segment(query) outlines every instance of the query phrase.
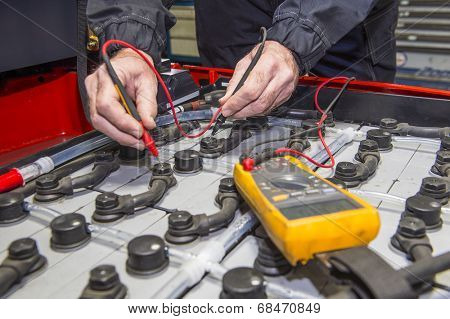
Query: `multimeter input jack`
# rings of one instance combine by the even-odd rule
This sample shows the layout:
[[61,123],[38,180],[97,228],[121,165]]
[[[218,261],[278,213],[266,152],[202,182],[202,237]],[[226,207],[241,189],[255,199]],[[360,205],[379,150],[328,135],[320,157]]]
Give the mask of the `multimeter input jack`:
[[99,223],[108,223],[116,221],[126,216],[133,215],[138,208],[151,206],[158,202],[170,188],[176,185],[176,180],[173,175],[173,171],[169,163],[159,163],[154,166],[152,170],[152,176],[149,183],[149,191],[134,196],[130,195],[119,195],[112,193],[104,193],[97,196],[96,201],[96,208],[92,218],[95,221]]
[[36,194],[33,199],[38,202],[49,202],[57,200],[63,197],[73,195],[75,189],[81,189],[95,186],[102,182],[103,180],[113,172],[119,169],[120,165],[111,152],[96,154],[96,160],[93,168],[91,172],[87,174],[73,178],[69,176],[60,178],[55,174],[50,173],[39,177],[36,181]]
[[238,209],[241,199],[236,189],[232,178],[225,178],[220,181],[219,191],[216,197],[216,203],[221,207],[220,211],[212,215],[201,214],[193,215],[186,211],[176,211],[170,214],[168,218],[168,229],[165,235],[166,241],[173,244],[185,244],[193,241],[200,236],[206,236],[210,233],[216,231],[229,225],[234,219],[236,210]]

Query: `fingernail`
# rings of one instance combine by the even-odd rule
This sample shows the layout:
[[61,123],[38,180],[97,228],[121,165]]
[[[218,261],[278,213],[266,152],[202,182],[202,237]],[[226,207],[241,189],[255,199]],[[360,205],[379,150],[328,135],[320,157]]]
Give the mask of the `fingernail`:
[[150,117],[149,121],[149,125],[151,129],[156,127],[156,123],[154,119],[151,117]]
[[145,149],[145,145],[141,142],[139,142],[137,146],[138,149],[142,151],[143,150]]
[[136,137],[139,138],[143,135],[143,128],[140,126],[136,129],[135,134],[136,132]]
[[229,98],[226,94],[225,96],[219,99],[218,102],[219,100],[220,105],[224,105],[228,100]]

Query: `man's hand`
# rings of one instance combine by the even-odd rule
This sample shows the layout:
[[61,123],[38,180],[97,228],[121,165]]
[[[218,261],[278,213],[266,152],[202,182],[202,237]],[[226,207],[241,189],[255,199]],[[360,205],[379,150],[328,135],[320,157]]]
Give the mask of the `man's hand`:
[[225,95],[220,101],[223,106],[222,113],[225,117],[232,116],[235,118],[242,118],[259,115],[265,115],[284,102],[289,99],[297,84],[299,73],[297,63],[291,51],[279,43],[274,41],[266,41],[264,50],[259,60],[242,87],[232,97],[231,95],[247,68],[256,53],[258,45],[237,64],[234,74],[230,82]]
[[[143,134],[142,127],[131,115],[127,114],[121,103],[117,92],[104,64],[92,74],[86,78],[85,82],[89,98],[91,120],[94,127],[118,142],[122,145],[143,149],[144,145],[140,139]],[[157,95],[157,81],[155,76],[143,60],[135,53],[129,49],[122,49],[118,53],[111,61],[112,65],[130,97],[135,101],[138,112],[146,129],[151,129],[156,126],[153,118],[156,116],[157,112],[156,93]],[[151,57],[147,57],[152,61]]]

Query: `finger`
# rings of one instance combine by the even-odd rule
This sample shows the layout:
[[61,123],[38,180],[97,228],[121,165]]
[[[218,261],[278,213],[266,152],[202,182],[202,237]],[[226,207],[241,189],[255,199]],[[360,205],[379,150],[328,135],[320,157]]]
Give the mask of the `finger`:
[[244,74],[250,62],[246,62],[248,63],[244,63],[238,64],[228,85],[226,91],[226,93],[219,101],[222,105],[226,103],[226,102],[232,95],[236,87],[240,81]]
[[113,125],[123,132],[133,135],[136,139],[142,137],[142,126],[130,115],[126,112],[119,100],[120,99],[111,79],[102,77],[99,81],[96,103],[96,108],[97,112],[110,122]]
[[97,74],[93,73],[95,74],[89,75],[91,76],[86,77],[85,82],[86,90],[87,90],[90,115],[92,122],[92,117],[96,114],[97,114],[96,108],[96,104],[97,86]]
[[136,99],[137,109],[140,115],[144,125],[148,129],[152,129],[156,127],[156,124],[154,120],[157,114],[157,104],[156,100],[157,92],[157,84],[155,76],[152,74],[146,73],[139,77],[135,84],[136,86]]
[[264,91],[270,82],[272,78],[272,68],[267,68],[264,60],[268,60],[268,58],[261,57],[260,61],[256,65],[254,69],[250,73],[250,74],[242,88],[239,90],[232,96],[229,99],[223,106],[222,113],[225,116],[230,116],[241,110],[253,101],[257,100]]
[[221,99],[218,101],[223,105],[224,105],[228,99],[232,96],[237,86],[241,80],[250,64],[255,56],[257,51],[259,47],[259,45],[255,47],[254,47],[251,52],[250,52],[243,58],[238,62],[235,68],[232,79],[231,79],[227,88],[226,95]]
[[289,100],[292,95],[293,92],[294,91],[289,88],[287,88],[280,93],[274,102],[269,109],[272,110],[286,102],[288,100]]
[[122,145],[136,148],[142,151],[145,147],[142,141],[128,134],[123,132],[118,129],[106,119],[102,116],[96,113],[91,119],[93,123],[94,127]]
[[235,70],[226,90],[226,93],[219,101],[221,105],[224,105],[229,98],[230,98],[234,91],[237,85],[241,79],[249,65],[251,61],[250,57],[248,55],[242,59],[236,66]]
[[264,114],[274,103],[282,91],[280,86],[283,84],[274,79],[273,79],[257,100],[255,100],[233,115],[233,118],[243,118],[251,116],[260,115]]

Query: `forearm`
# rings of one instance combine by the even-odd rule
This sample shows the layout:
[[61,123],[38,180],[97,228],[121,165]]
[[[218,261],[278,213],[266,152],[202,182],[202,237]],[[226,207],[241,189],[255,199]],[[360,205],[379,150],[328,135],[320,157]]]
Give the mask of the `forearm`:
[[119,39],[127,42],[150,55],[157,65],[160,60],[160,54],[166,44],[166,33],[175,23],[176,19],[168,10],[174,1],[172,0],[126,0],[122,1],[104,0],[91,0],[88,2],[87,13],[88,22],[91,29],[98,37],[101,45],[107,40],[112,39]]
[[323,0],[319,1],[311,0],[286,0],[276,9],[273,19],[273,24],[268,33],[268,39],[278,41],[295,53],[295,56],[300,69],[300,73],[306,73],[325,55],[326,51],[366,18],[379,0]]

